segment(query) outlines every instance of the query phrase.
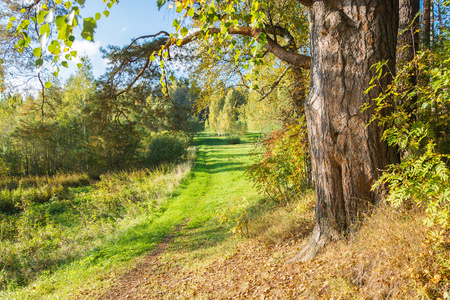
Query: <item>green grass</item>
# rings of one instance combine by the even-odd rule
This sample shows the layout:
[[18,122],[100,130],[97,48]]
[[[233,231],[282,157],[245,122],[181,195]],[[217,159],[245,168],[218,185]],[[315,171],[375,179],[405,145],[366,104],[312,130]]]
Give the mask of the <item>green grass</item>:
[[68,264],[64,264],[53,272],[41,276],[33,283],[23,288],[19,288],[1,293],[0,298],[11,299],[45,299],[66,298],[72,295],[76,295],[87,289],[104,289],[120,274],[134,265],[137,259],[152,249],[179,226],[189,219],[182,232],[177,234],[181,237],[174,240],[172,247],[181,248],[187,256],[192,253],[192,259],[199,260],[219,255],[218,246],[222,245],[223,249],[232,247],[236,240],[230,238],[229,228],[233,226],[233,219],[249,205],[258,201],[259,197],[244,174],[244,165],[249,162],[247,154],[252,147],[251,141],[255,136],[247,135],[239,145],[228,145],[225,138],[208,137],[202,133],[195,139],[199,150],[195,167],[188,178],[163,202],[150,214],[141,214],[121,221],[119,230],[103,238],[96,247],[81,257]]

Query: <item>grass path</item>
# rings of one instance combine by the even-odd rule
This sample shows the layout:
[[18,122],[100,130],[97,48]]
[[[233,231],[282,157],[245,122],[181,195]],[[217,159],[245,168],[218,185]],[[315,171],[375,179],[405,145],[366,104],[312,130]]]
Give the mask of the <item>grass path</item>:
[[[145,231],[149,233],[156,233],[154,238],[161,244],[155,248],[132,269],[123,275],[116,278],[105,293],[102,289],[85,290],[76,294],[74,298],[83,299],[89,299],[99,297],[107,299],[118,299],[126,297],[133,297],[132,293],[146,274],[168,245],[179,250],[178,254],[191,261],[217,257],[222,252],[235,246],[236,240],[230,238],[227,224],[222,224],[219,220],[229,221],[251,202],[256,202],[259,197],[249,181],[245,178],[243,166],[249,161],[248,153],[252,146],[248,139],[246,143],[235,145],[227,145],[225,139],[200,136],[197,140],[199,151],[196,165],[190,178],[177,189],[173,195],[160,210],[160,215],[149,226]],[[118,244],[119,249],[132,248],[146,240],[138,239],[128,239]],[[133,295],[138,299],[142,296]],[[165,240],[160,238],[165,235]]]

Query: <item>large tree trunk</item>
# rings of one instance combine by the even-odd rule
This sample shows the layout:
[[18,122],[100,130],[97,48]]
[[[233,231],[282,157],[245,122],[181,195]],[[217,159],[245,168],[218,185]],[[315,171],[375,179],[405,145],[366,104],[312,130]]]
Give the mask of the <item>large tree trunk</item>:
[[419,43],[419,36],[418,32],[419,26],[419,18],[417,15],[420,9],[420,0],[399,0],[399,34],[397,48],[397,68],[402,66],[405,62],[409,62],[413,60],[416,52],[417,52]]
[[[419,35],[418,31],[420,24],[419,19],[417,15],[420,10],[420,0],[399,0],[399,27],[398,31],[399,33],[397,47],[396,70],[400,71],[407,65],[414,60],[419,44]],[[417,78],[415,70],[410,70],[409,76],[405,76],[403,82],[401,83],[402,89],[405,93],[409,90],[412,90],[417,84]],[[416,117],[414,113],[414,107],[417,101],[417,97],[407,98],[409,97],[405,97],[400,104],[404,105],[405,110],[411,115],[411,121],[415,121]]]
[[422,36],[423,48],[428,48],[430,47],[430,43],[431,23],[431,0],[424,0],[423,3],[423,21]]
[[371,65],[387,59],[390,70],[395,70],[395,58],[398,21],[398,1],[392,0],[339,0],[334,1],[315,1],[310,10],[311,58],[311,78],[310,91],[306,101],[305,113],[306,113],[314,182],[316,190],[316,226],[313,232],[310,243],[294,260],[305,260],[311,258],[329,239],[346,232],[361,212],[381,201],[382,197],[380,191],[371,192],[371,187],[380,175],[380,171],[388,164],[397,161],[397,153],[380,140],[382,129],[374,123],[367,125],[372,117],[373,108],[361,112],[361,107],[379,94],[389,81],[388,76],[383,79],[380,86],[365,94],[375,70]]

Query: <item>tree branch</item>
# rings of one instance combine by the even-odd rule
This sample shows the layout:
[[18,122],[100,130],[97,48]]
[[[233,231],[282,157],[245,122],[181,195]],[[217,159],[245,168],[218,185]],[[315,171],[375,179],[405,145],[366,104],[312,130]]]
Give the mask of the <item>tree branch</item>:
[[136,42],[141,39],[152,38],[154,38],[162,34],[167,35],[165,36],[169,36],[171,35],[167,32],[165,31],[161,31],[156,34],[150,35],[139,36],[141,37],[139,37],[134,39],[122,52],[122,54],[126,51]]
[[150,62],[150,57],[147,57],[146,60],[146,62],[144,66],[140,71],[139,73],[127,87],[127,88],[123,90],[116,94],[116,96],[118,96],[128,91],[137,81],[144,73],[148,66],[149,66]]
[[309,7],[311,7],[313,4],[314,0],[298,0],[296,1],[302,5]]
[[[300,54],[288,51],[275,42],[272,38],[268,37],[267,38],[268,43],[265,45],[265,49],[273,54],[278,58],[283,61],[293,65],[302,67],[306,68],[310,68],[310,57],[305,55]],[[251,27],[245,26],[237,28],[229,28],[229,34],[238,35],[242,35],[257,38],[262,31],[261,29],[254,29]],[[179,45],[180,46],[186,45],[202,34],[200,30],[186,37],[182,41]],[[216,34],[221,32],[221,28],[209,28],[208,31],[211,34]],[[176,43],[176,39],[172,39],[167,42],[167,46],[170,46]]]
[[[276,57],[285,62],[292,65],[304,68],[310,68],[311,58],[308,56],[289,51],[282,47],[267,35],[267,42],[265,45],[265,49],[275,55]],[[132,46],[137,40],[145,38],[154,37],[162,34],[168,36],[166,40],[162,39],[158,44],[162,47],[164,44],[166,49],[176,44],[180,47],[190,43],[203,34],[202,30],[195,32],[187,36],[177,43],[177,39],[173,38],[169,38],[169,33],[162,31],[154,35],[143,36],[136,39],[122,51],[122,54]],[[236,35],[242,35],[258,39],[259,34],[264,31],[261,29],[257,29],[247,26],[236,28],[229,28],[229,34]],[[288,41],[288,45],[292,48],[293,39],[289,32],[282,27],[276,26],[276,28],[272,28],[269,33],[282,36]],[[118,95],[122,94],[130,89],[144,73],[150,63],[148,56],[145,64],[139,73],[134,79],[131,84],[129,84],[125,90],[121,91]],[[221,28],[208,28],[208,34],[217,34],[221,32]],[[154,52],[160,50],[155,48]]]
[[273,91],[278,85],[291,67],[287,67],[280,75],[272,84],[268,90],[262,94],[261,93],[261,97],[257,100],[259,101],[261,101],[263,100],[269,95],[273,92]]

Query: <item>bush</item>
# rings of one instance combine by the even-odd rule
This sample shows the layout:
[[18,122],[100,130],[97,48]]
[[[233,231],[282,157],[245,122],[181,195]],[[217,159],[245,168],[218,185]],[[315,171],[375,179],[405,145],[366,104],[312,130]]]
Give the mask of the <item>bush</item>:
[[[376,99],[376,113],[374,119],[381,125],[387,128],[383,134],[382,139],[390,145],[399,149],[401,156],[401,163],[390,165],[372,189],[386,187],[390,190],[386,200],[396,207],[414,202],[425,209],[426,217],[423,223],[428,226],[431,238],[438,245],[444,242],[446,235],[450,234],[450,170],[448,164],[450,157],[446,147],[450,133],[450,99],[448,92],[450,85],[450,69],[441,67],[442,61],[450,62],[450,57],[448,51],[439,54],[445,57],[441,60],[435,60],[431,54],[426,52],[419,54],[414,61],[404,66],[394,78],[393,83],[385,93]],[[417,85],[408,85],[411,70],[415,70],[418,77]],[[384,75],[382,71],[384,64],[380,63],[376,66],[379,71],[377,79]],[[384,115],[386,108],[391,109],[392,113]]]
[[240,137],[238,135],[232,134],[234,135],[230,135],[227,139],[227,143],[230,144],[240,144],[241,142]]
[[191,133],[194,134],[201,131],[205,129],[205,126],[203,122],[202,123],[198,116],[192,116],[188,118],[187,123],[188,128]]
[[186,159],[187,155],[187,148],[189,144],[189,138],[182,134],[176,134],[164,132],[155,136],[151,141],[146,154],[145,155],[144,162],[146,165],[154,167],[163,164],[169,164],[173,163],[176,164]]
[[304,118],[301,118],[300,122],[280,130],[273,131],[269,137],[261,141],[256,149],[251,153],[254,163],[247,168],[247,174],[254,183],[257,188],[262,191],[273,200],[277,202],[286,202],[297,197],[302,192],[306,190],[310,184],[310,165],[307,138],[306,126]]

